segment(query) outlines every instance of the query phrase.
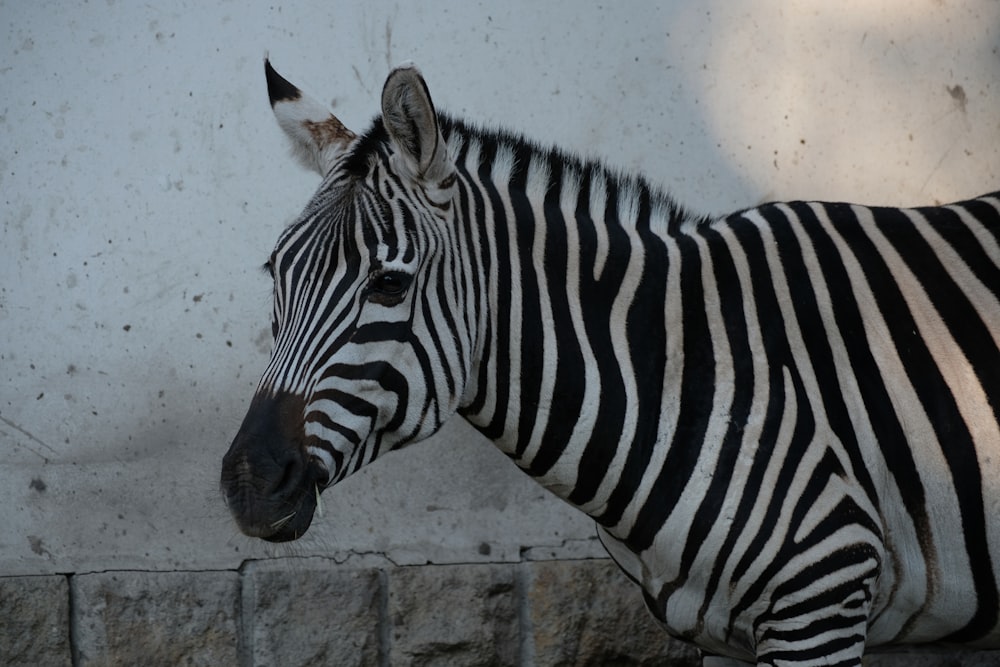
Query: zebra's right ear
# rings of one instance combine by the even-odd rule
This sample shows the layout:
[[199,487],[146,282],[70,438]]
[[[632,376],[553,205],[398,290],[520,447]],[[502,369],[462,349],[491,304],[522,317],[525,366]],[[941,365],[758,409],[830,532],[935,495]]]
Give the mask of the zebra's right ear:
[[279,125],[291,141],[295,155],[301,164],[323,176],[327,174],[357,136],[346,128],[326,107],[309,97],[275,71],[269,61],[265,58],[265,72],[270,103]]

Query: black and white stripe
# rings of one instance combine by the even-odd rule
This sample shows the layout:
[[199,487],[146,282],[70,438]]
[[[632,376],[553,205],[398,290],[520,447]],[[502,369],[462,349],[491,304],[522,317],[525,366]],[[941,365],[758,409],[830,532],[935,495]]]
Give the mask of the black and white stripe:
[[[949,206],[901,209],[807,202],[769,204],[716,219],[692,217],[647,183],[502,132],[484,131],[435,113],[420,75],[408,67],[390,75],[381,119],[327,162],[324,184],[299,220],[282,234],[274,254],[276,346],[259,392],[301,395],[308,453],[322,461],[333,484],[382,453],[431,435],[456,410],[499,446],[518,466],[597,521],[608,549],[645,593],[651,608],[671,632],[714,653],[769,665],[858,664],[864,645],[945,641],[998,647],[1000,637],[1000,192]],[[402,294],[387,294],[378,281],[388,273],[406,284]]]

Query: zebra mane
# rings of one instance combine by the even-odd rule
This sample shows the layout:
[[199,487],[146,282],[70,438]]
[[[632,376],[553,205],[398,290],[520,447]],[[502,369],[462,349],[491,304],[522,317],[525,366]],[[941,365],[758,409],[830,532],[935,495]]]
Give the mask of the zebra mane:
[[[518,133],[499,128],[489,128],[469,123],[446,113],[438,112],[439,125],[446,142],[461,136],[463,146],[468,147],[473,141],[480,146],[480,164],[492,162],[500,152],[508,152],[514,159],[510,174],[512,178],[523,177],[532,164],[546,164],[551,179],[560,178],[567,173],[575,176],[577,186],[599,182],[607,190],[614,190],[625,200],[643,201],[651,209],[662,213],[671,228],[686,223],[700,224],[710,218],[693,214],[683,208],[661,188],[650,184],[646,177],[627,173],[596,159],[587,159],[554,146],[545,146]],[[370,127],[355,143],[346,159],[345,168],[348,173],[359,178],[366,175],[375,156],[386,153],[390,139],[381,116],[375,116]]]

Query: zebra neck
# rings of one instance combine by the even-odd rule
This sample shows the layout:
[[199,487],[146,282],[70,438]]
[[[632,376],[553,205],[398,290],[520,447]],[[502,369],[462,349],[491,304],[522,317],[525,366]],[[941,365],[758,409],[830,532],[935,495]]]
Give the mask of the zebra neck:
[[468,202],[480,203],[469,212],[479,233],[467,251],[480,256],[484,319],[469,396],[459,411],[521,467],[549,489],[599,519],[606,515],[629,450],[650,452],[658,439],[665,377],[674,370],[668,360],[667,313],[676,305],[668,297],[668,275],[672,262],[671,230],[688,220],[679,209],[640,180],[618,178],[599,164],[589,164],[506,137],[470,136],[452,142]]

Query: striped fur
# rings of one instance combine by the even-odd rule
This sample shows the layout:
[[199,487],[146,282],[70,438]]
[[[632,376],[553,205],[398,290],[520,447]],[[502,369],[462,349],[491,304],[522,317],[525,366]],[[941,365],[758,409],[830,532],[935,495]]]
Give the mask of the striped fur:
[[388,451],[429,436],[457,411],[539,482],[595,519],[609,552],[643,589],[651,609],[670,632],[711,652],[765,665],[859,664],[864,645],[947,642],[1000,647],[1000,192],[946,207],[899,209],[807,202],[769,204],[716,219],[693,217],[645,182],[501,132],[484,131],[439,114],[400,124],[427,93],[415,69],[395,71],[397,85],[414,86],[401,109],[383,95],[384,118],[325,163],[323,184],[300,218],[282,234],[269,263],[275,277],[275,349],[257,394],[297,396],[302,400],[303,449],[334,483]]

